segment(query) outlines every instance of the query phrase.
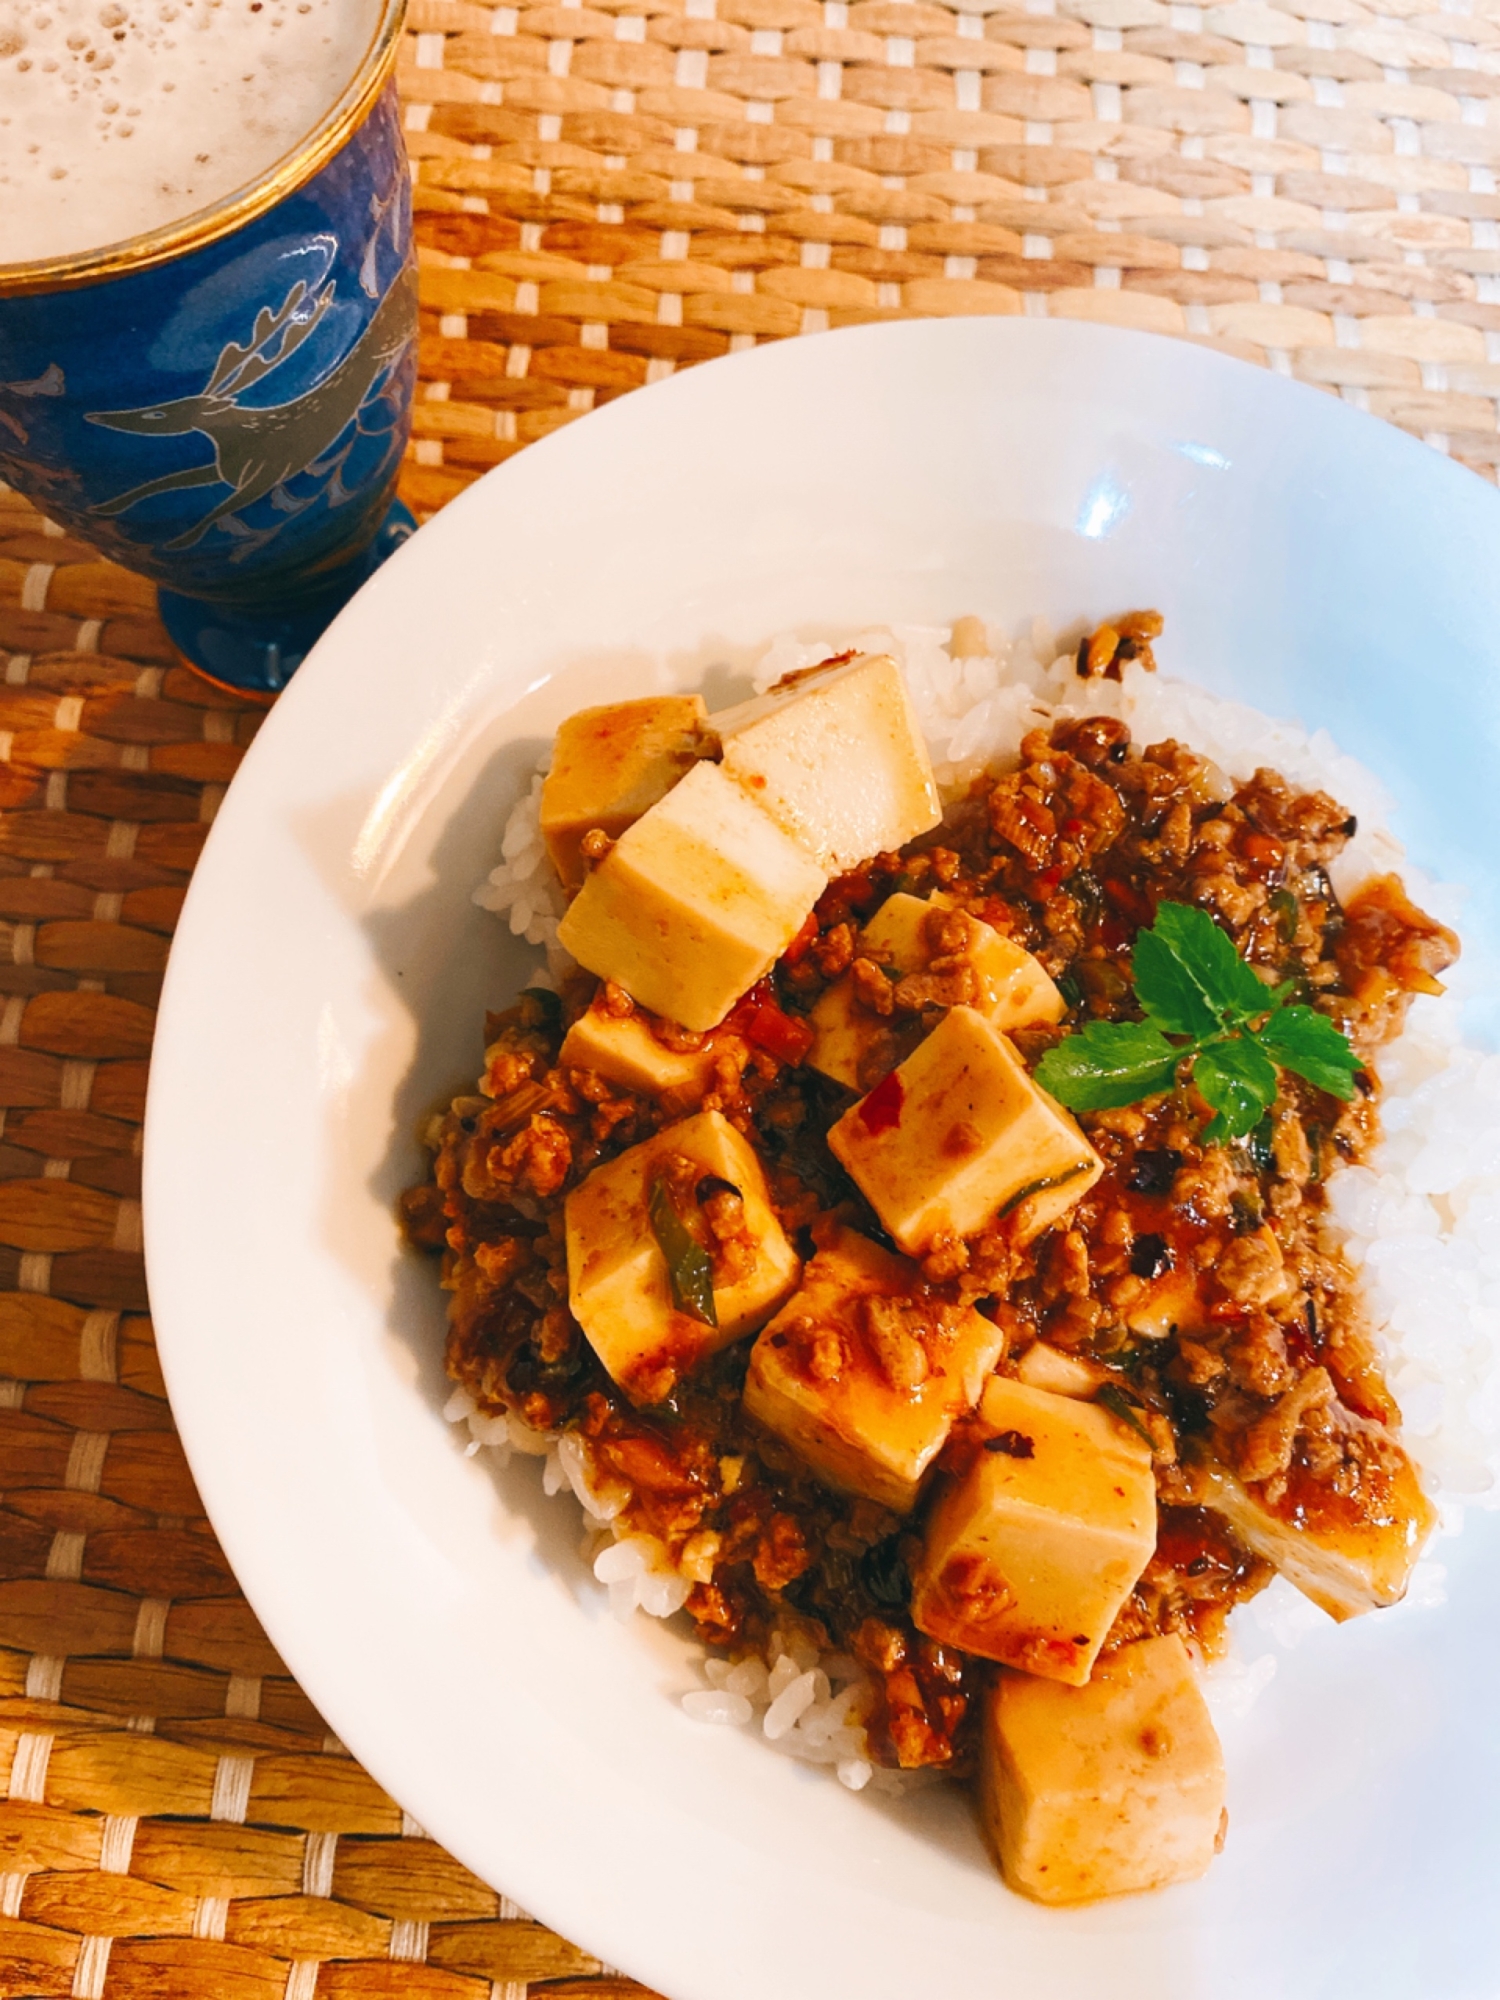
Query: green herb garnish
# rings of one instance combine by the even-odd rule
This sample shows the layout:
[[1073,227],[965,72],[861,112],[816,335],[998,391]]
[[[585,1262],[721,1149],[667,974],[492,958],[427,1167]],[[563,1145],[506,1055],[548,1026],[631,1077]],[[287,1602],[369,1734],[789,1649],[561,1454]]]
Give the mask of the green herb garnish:
[[1138,1417],[1134,1408],[1124,1392],[1113,1384],[1106,1384],[1097,1391],[1095,1400],[1131,1429],[1143,1440],[1154,1455],[1156,1450],[1155,1442],[1150,1432]]
[[1285,946],[1294,944],[1300,923],[1300,911],[1296,898],[1291,891],[1283,887],[1273,892],[1269,907],[1276,920],[1278,936]]
[[1005,1218],[1023,1203],[1035,1195],[1058,1188],[1089,1172],[1092,1162],[1086,1159],[1073,1164],[1058,1174],[1038,1178],[1026,1184],[1009,1198],[997,1211],[997,1220]]
[[693,1236],[678,1213],[664,1179],[659,1178],[652,1182],[648,1204],[648,1214],[652,1230],[666,1263],[672,1296],[676,1309],[710,1327],[718,1327],[710,1257]]
[[1203,910],[1170,902],[1160,904],[1153,927],[1138,934],[1131,958],[1136,997],[1146,1018],[1140,1023],[1091,1023],[1047,1051],[1035,1072],[1038,1083],[1074,1111],[1116,1108],[1173,1088],[1183,1063],[1191,1063],[1193,1081],[1215,1115],[1202,1136],[1208,1144],[1242,1138],[1253,1131],[1276,1100],[1278,1068],[1291,1071],[1337,1099],[1348,1101],[1360,1062],[1343,1031],[1308,1005],[1287,1004],[1294,984],[1269,989],[1238,954],[1229,936]]
[[1092,1023],[1066,1037],[1044,1055],[1036,1070],[1037,1081],[1062,1103],[1077,1111],[1119,1107],[1174,1087],[1180,1050],[1167,1042],[1159,1030],[1147,1022],[1137,1023]]
[[1249,1134],[1246,1144],[1252,1165],[1259,1172],[1269,1172],[1274,1165],[1274,1124],[1271,1114],[1267,1113]]

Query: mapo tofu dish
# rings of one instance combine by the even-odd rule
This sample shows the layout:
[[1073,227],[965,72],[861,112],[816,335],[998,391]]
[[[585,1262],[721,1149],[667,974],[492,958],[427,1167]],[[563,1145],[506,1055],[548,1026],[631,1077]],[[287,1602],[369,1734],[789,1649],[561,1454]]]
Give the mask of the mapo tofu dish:
[[[1325,1228],[1328,1177],[1378,1143],[1381,1051],[1457,953],[1457,939],[1378,875],[1341,903],[1329,873],[1356,826],[1342,804],[1261,770],[1239,785],[1180,741],[1137,743],[1114,715],[1063,713],[944,804],[899,666],[879,655],[837,655],[718,715],[693,696],[622,701],[564,722],[541,795],[541,834],[567,900],[564,975],[488,1018],[480,1082],[431,1122],[431,1177],[403,1198],[410,1239],[438,1256],[450,1301],[447,1368],[477,1420],[504,1419],[512,1436],[563,1439],[604,1540],[646,1551],[731,1687],[787,1642],[843,1665],[839,1725],[872,1766],[939,1771],[970,1785],[1006,1882],[1043,1902],[1076,1902],[1193,1878],[1209,1866],[1226,1827],[1224,1762],[1196,1676],[1226,1646],[1228,1614],[1279,1574],[1339,1621],[1398,1602],[1435,1517],[1406,1451],[1357,1278]],[[1160,618],[1137,612],[1083,639],[1079,683],[1150,661]]]

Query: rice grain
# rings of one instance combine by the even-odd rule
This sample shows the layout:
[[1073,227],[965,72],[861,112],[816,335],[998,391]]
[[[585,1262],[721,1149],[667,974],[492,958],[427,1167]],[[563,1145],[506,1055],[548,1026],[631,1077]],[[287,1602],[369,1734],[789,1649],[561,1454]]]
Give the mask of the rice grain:
[[[1461,969],[1452,993],[1415,1002],[1404,1033],[1382,1053],[1384,1140],[1366,1165],[1341,1169],[1329,1179],[1327,1236],[1361,1272],[1391,1386],[1405,1413],[1405,1440],[1452,1534],[1467,1504],[1500,1503],[1500,1055],[1464,1046],[1459,1025]],[[769,644],[754,675],[757,691],[844,648],[892,654],[903,666],[944,796],[957,799],[980,774],[1014,768],[1025,733],[1082,714],[1118,715],[1141,745],[1176,737],[1239,784],[1267,765],[1298,787],[1328,791],[1356,814],[1358,830],[1330,872],[1343,899],[1373,874],[1400,873],[1413,897],[1451,925],[1458,919],[1463,892],[1428,880],[1410,864],[1387,823],[1393,801],[1378,779],[1327,736],[1129,662],[1119,682],[1080,679],[1043,618],[1014,641],[968,617],[955,628],[904,625],[867,629],[837,644],[784,633]],[[700,1722],[754,1727],[780,1751],[830,1766],[847,1789],[913,1790],[932,1776],[876,1768],[863,1729],[874,1695],[864,1671],[851,1661],[820,1658],[803,1633],[772,1634],[764,1657],[703,1661],[705,1687],[683,1696],[683,1711]],[[639,1536],[614,1540],[612,1526],[630,1497],[617,1480],[602,1478],[582,1437],[544,1438],[512,1416],[481,1413],[460,1389],[443,1411],[501,1463],[513,1450],[544,1458],[544,1490],[573,1492],[602,1542],[591,1566],[617,1614],[673,1615],[691,1588],[663,1546]],[[553,982],[571,963],[555,941],[565,899],[547,863],[539,828],[541,773],[506,821],[499,864],[473,895],[529,944],[544,948]],[[1280,1578],[1233,1621],[1241,1644],[1206,1673],[1205,1692],[1221,1714],[1244,1714],[1277,1670],[1274,1652],[1244,1659],[1244,1638],[1253,1629],[1282,1648],[1324,1623],[1325,1616]],[[1413,1609],[1442,1599],[1442,1567],[1428,1551],[1407,1599]]]

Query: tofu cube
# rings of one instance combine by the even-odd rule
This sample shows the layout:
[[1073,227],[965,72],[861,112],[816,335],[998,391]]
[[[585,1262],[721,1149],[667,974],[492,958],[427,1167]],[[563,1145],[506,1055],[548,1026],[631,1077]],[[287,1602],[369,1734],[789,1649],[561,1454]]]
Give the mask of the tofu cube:
[[585,833],[597,827],[615,839],[673,787],[700,758],[711,752],[715,740],[706,726],[706,705],[700,695],[655,697],[582,710],[564,722],[556,733],[552,764],[541,793],[540,830],[557,873],[569,891],[581,887],[587,872],[579,845]]
[[[565,1218],[570,1308],[605,1368],[633,1401],[647,1405],[662,1401],[680,1378],[711,1354],[759,1329],[796,1289],[801,1264],[770,1206],[764,1175],[753,1149],[721,1114],[710,1110],[674,1124],[592,1172],[566,1199]],[[695,1184],[693,1170],[730,1183],[743,1199],[744,1239],[714,1265],[716,1328],[675,1307],[666,1260],[649,1219],[652,1185],[662,1176]]]
[[759,1336],[751,1356],[744,1397],[746,1411],[791,1447],[826,1484],[907,1514],[916,1504],[923,1476],[946,1441],[956,1419],[973,1408],[1004,1347],[1003,1330],[971,1308],[940,1308],[926,1295],[916,1266],[845,1229],[804,1267],[801,1287]]
[[1202,1876],[1222,1843],[1226,1775],[1220,1746],[1182,1639],[1175,1634],[1131,1643],[1100,1662],[1088,1686],[1073,1688],[1013,1673],[1000,1674],[986,1696],[980,1784],[981,1818],[1009,1886],[1043,1903],[1068,1904],[1152,1889]]
[[1014,1215],[1017,1238],[1026,1242],[1071,1209],[1103,1171],[1102,1163],[1068,1113],[1035,1084],[1010,1042],[973,1008],[956,1005],[911,1055],[830,1129],[827,1142],[870,1201],[888,1232],[908,1255],[924,1256],[940,1232],[973,1235],[999,1216]]
[[926,748],[900,669],[889,656],[871,655],[817,669],[710,719],[723,747],[723,768],[831,875],[842,874],[882,851],[894,850],[939,824],[941,805]]
[[1359,1493],[1344,1499],[1294,1465],[1282,1500],[1273,1508],[1261,1488],[1246,1485],[1217,1460],[1192,1468],[1195,1499],[1223,1516],[1248,1548],[1266,1559],[1307,1597],[1340,1623],[1369,1610],[1391,1606],[1404,1598],[1412,1570],[1438,1518],[1404,1452],[1390,1437],[1380,1437],[1378,1459],[1367,1462]]
[[560,925],[560,943],[588,970],[619,983],[640,1005],[696,1031],[709,1030],[774,963],[799,929],[827,880],[799,846],[713,763],[701,762],[623,834],[574,899]]
[[995,1376],[986,1385],[979,1413],[985,1440],[966,1473],[941,1494],[931,1514],[913,1588],[912,1615],[917,1627],[939,1641],[1049,1679],[1083,1686],[1116,1616],[1155,1550],[1157,1527],[1155,1481],[1146,1444],[1101,1407]]
[[1017,1379],[1027,1386],[1082,1400],[1092,1400],[1100,1387],[1109,1380],[1108,1370],[1086,1357],[1066,1352],[1039,1339],[1021,1357],[1016,1368]]
[[711,1045],[695,1051],[675,1051],[665,1046],[653,1033],[648,1019],[638,1012],[622,1017],[613,1016],[596,1002],[572,1025],[563,1041],[559,1059],[563,1066],[592,1071],[628,1090],[655,1096],[667,1090],[706,1090],[714,1070],[717,1052]]
[[[949,906],[941,894],[926,901],[900,891],[890,896],[864,928],[861,950],[903,975],[923,974],[936,954],[971,974],[973,1007],[1000,1030],[1061,1020],[1067,1008],[1061,995],[1042,965],[1029,953],[985,923],[966,914],[958,919],[966,940],[959,951],[934,954],[927,920]],[[858,1002],[847,973],[824,992],[809,1016],[816,1038],[808,1060],[824,1074],[852,1089],[866,1088],[873,1079],[865,1067],[873,1049],[890,1041],[887,1023]]]

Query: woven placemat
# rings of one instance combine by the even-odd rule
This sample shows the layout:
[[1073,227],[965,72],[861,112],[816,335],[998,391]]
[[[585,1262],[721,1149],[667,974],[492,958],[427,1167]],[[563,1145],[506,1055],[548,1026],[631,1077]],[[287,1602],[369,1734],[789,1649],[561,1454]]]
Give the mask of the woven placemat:
[[424,512],[530,440],[640,382],[759,340],[896,316],[995,313],[1082,318],[1181,335],[1293,374],[1414,431],[1491,478],[1500,455],[1500,4],[1459,0],[1440,13],[1415,0],[1297,0],[1204,7],[1153,0],[967,0],[959,9],[912,0],[602,0],[596,5],[483,6],[416,0],[402,77],[425,267],[425,380],[409,493]]
[[170,934],[210,821],[263,711],[216,691],[175,663],[147,586],[66,539],[0,487],[0,1710],[0,1996],[69,1995],[109,2000],[522,2000],[540,1993],[603,2000],[644,1993],[529,1919],[444,1854],[345,1753],[281,1664],[242,1597],[208,1526],[171,1421],[147,1317],[139,1199],[140,1127],[154,1016]]
[[[424,269],[422,388],[403,491],[424,516],[522,445],[633,386],[756,341],[879,318],[986,311],[1091,318],[1203,340],[1341,394],[1493,477],[1500,459],[1500,0],[1429,14],[1407,1],[1303,0],[1286,12],[1248,0],[1210,10],[1152,0],[1035,0],[1023,11],[952,10],[911,0],[686,0],[492,8],[417,0],[402,70]],[[132,2000],[503,2000],[643,1994],[482,1886],[424,1835],[332,1739],[257,1627],[204,1520],[163,1398],[139,1257],[138,1138],[154,1008],[172,924],[209,822],[261,715],[177,667],[146,588],[0,494],[0,1703],[0,1995]]]

